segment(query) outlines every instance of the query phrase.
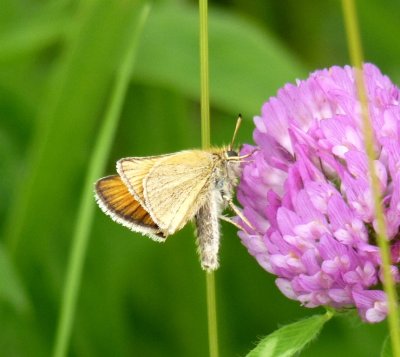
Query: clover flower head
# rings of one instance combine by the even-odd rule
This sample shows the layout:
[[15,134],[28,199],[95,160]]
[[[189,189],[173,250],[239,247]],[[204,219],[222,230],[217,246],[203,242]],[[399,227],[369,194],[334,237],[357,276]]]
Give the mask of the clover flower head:
[[[376,242],[376,220],[361,120],[361,105],[358,99],[354,68],[347,66],[343,68],[337,66],[312,73],[307,80],[285,85],[276,95],[263,105],[261,116],[255,117],[254,139],[257,149],[244,166],[241,181],[238,190],[238,199],[243,207],[243,213],[254,227],[238,232],[242,242],[265,270],[277,276],[276,285],[288,298],[298,300],[306,307],[331,306],[335,308],[356,307],[362,319],[368,322],[379,322],[387,316],[387,300],[382,288],[381,258]],[[399,89],[372,64],[364,64],[363,71],[369,110],[374,136],[374,161],[381,192],[392,257],[392,273],[396,282],[400,281],[398,265],[400,261],[400,120]],[[242,156],[255,150],[253,146],[245,145],[241,152]]]

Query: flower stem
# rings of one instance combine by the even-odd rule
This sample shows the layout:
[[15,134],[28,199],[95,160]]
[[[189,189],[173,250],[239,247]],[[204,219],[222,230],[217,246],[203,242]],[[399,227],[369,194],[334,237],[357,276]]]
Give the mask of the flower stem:
[[398,310],[398,299],[391,271],[391,260],[386,227],[379,189],[379,183],[374,164],[374,143],[373,130],[370,119],[368,109],[368,100],[362,72],[363,57],[356,12],[354,0],[342,0],[342,4],[348,39],[348,45],[352,64],[355,68],[355,77],[358,94],[361,105],[361,110],[366,151],[368,156],[368,165],[371,181],[371,187],[374,199],[374,206],[377,224],[377,239],[381,255],[384,280],[383,282],[384,288],[388,301],[388,321],[392,347],[394,357],[400,357],[400,328]]
[[200,24],[200,75],[201,95],[200,99],[201,109],[201,128],[202,148],[207,149],[210,145],[210,115],[209,92],[209,77],[208,54],[208,14],[207,9],[208,7],[207,0],[199,0]]
[[100,176],[103,171],[108,153],[112,143],[117,126],[119,115],[122,108],[123,100],[129,84],[138,42],[139,36],[149,12],[150,7],[147,3],[143,8],[139,17],[139,20],[135,22],[134,38],[131,40],[129,48],[127,50],[119,71],[117,74],[115,84],[108,109],[106,113],[93,153],[86,176],[85,184],[80,203],[77,220],[74,233],[72,240],[72,246],[68,264],[64,289],[62,297],[62,302],[54,346],[53,353],[53,357],[61,357],[66,356],[74,318],[84,263],[94,211],[93,183]]
[[[201,107],[201,136],[202,148],[205,149],[209,148],[210,144],[210,116],[209,93],[209,78],[208,55],[208,5],[207,0],[199,0],[200,36],[200,73],[201,95],[200,99]],[[216,305],[215,282],[215,277],[213,272],[206,272],[207,306],[208,327],[209,349],[209,353],[210,357],[219,357],[218,346],[218,335],[217,318]]]
[[207,297],[207,309],[208,325],[209,347],[209,353],[210,357],[218,357],[219,353],[218,348],[218,330],[216,308],[215,280],[214,272],[206,272]]

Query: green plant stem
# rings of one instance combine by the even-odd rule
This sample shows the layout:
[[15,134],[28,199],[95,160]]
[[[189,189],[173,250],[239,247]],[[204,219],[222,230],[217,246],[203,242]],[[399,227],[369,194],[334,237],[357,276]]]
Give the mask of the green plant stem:
[[83,268],[94,212],[94,208],[93,185],[96,179],[100,177],[104,169],[107,157],[111,147],[116,130],[125,95],[129,84],[140,33],[150,10],[150,6],[146,4],[143,8],[139,17],[134,34],[117,75],[110,101],[93,153],[86,176],[84,188],[82,195],[78,212],[78,216],[72,241],[72,246],[66,276],[58,325],[57,328],[53,352],[53,357],[62,357],[66,355],[74,318],[76,308],[77,298],[81,281]]
[[371,182],[371,187],[374,199],[374,206],[377,223],[377,239],[381,255],[384,280],[383,285],[388,301],[388,321],[393,353],[395,357],[400,357],[400,330],[398,310],[398,298],[390,268],[391,262],[387,233],[383,210],[381,203],[381,198],[378,178],[375,169],[374,160],[375,156],[373,131],[368,110],[368,100],[362,71],[363,59],[362,49],[354,0],[342,0],[342,4],[346,26],[349,50],[352,64],[356,68],[355,73],[356,84],[359,98],[361,103],[361,109],[366,151],[368,156],[368,166]]
[[218,357],[219,353],[218,344],[218,329],[216,309],[216,304],[215,281],[215,276],[214,272],[206,272],[207,297],[207,309],[208,325],[209,347],[209,353],[210,357]]
[[201,95],[200,99],[201,107],[201,128],[202,148],[206,149],[210,147],[210,115],[209,92],[209,81],[208,48],[208,9],[207,0],[199,0],[200,24],[200,73]]
[[[210,147],[210,115],[209,92],[209,77],[208,54],[208,7],[207,0],[199,0],[200,26],[200,73],[201,95],[200,99],[201,107],[201,136],[202,148],[206,149]],[[209,349],[209,353],[210,357],[218,357],[219,353],[218,348],[218,331],[216,305],[215,282],[215,277],[213,272],[206,272],[207,306],[208,327]]]

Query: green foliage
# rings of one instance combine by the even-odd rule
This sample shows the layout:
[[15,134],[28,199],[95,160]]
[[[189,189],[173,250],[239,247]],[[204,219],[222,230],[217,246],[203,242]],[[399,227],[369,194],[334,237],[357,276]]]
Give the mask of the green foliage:
[[[221,109],[236,113],[240,112],[253,113],[259,110],[260,104],[268,97],[274,94],[274,90],[287,81],[293,81],[296,77],[306,75],[304,67],[267,32],[262,32],[247,21],[223,12],[210,9],[209,23],[210,88],[212,104]],[[137,69],[134,76],[141,81],[158,85],[165,85],[184,93],[191,98],[196,99],[199,95],[200,77],[199,73],[198,16],[196,8],[186,8],[180,9],[174,6],[162,6],[155,9],[146,26],[146,30],[144,34]],[[177,53],[181,54],[178,58]]]
[[4,300],[9,304],[13,306],[14,309],[20,312],[26,310],[29,306],[26,294],[22,286],[22,284],[15,270],[15,268],[12,264],[3,246],[0,243],[0,299]]
[[280,328],[261,340],[258,344],[246,357],[289,357],[298,353],[319,334],[325,324],[332,316],[332,312],[328,312],[324,315],[315,315],[297,322],[284,326]]
[[78,213],[77,221],[75,226],[71,251],[66,277],[59,318],[57,333],[54,348],[54,356],[65,356],[67,353],[69,341],[76,310],[77,298],[81,282],[84,262],[86,258],[86,254],[90,231],[93,223],[94,210],[93,193],[93,184],[101,175],[104,170],[108,156],[115,134],[123,103],[130,81],[132,72],[137,54],[138,41],[149,12],[149,6],[147,5],[142,8],[138,17],[135,13],[131,21],[135,26],[130,29],[131,38],[122,62],[116,73],[115,85],[111,91],[110,102],[105,114],[87,171],[84,188],[80,202]]
[[384,341],[381,352],[380,357],[392,357],[393,355],[392,351],[392,347],[390,339],[390,336],[387,336],[387,337]]
[[[143,2],[133,0],[99,1],[28,1],[2,0],[0,15],[0,244],[0,352],[8,356],[43,356],[51,353],[78,209],[93,152],[121,62],[133,36],[136,15]],[[208,351],[204,274],[200,269],[195,249],[193,229],[190,225],[161,245],[117,225],[96,209],[83,273],[70,349],[72,356],[206,356]],[[339,2],[278,2],[210,1],[211,142],[216,145],[229,142],[238,112],[242,113],[245,120],[237,142],[250,142],[254,126],[250,119],[259,113],[262,103],[286,82],[305,77],[309,70],[348,62]],[[124,103],[104,175],[115,173],[115,160],[125,156],[153,155],[200,146],[198,21],[196,2],[165,0],[155,3],[139,43],[137,61]],[[222,224],[221,269],[216,273],[218,313],[221,356],[245,355],[257,335],[271,332],[283,321],[296,320],[312,312],[285,298],[278,292],[271,275],[264,272],[242,246],[233,227]],[[383,7],[378,0],[359,2],[366,58],[379,66],[395,80],[399,78],[398,62],[400,47],[392,40],[400,5],[391,1]],[[344,319],[333,319],[324,329],[318,340],[302,352],[302,356],[378,355],[385,333],[385,325],[348,324]]]

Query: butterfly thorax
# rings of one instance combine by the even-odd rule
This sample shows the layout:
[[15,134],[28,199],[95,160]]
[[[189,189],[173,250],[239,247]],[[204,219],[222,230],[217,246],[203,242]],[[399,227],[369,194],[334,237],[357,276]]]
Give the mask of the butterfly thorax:
[[219,220],[223,210],[232,199],[234,189],[237,183],[240,172],[240,160],[229,159],[232,156],[238,157],[236,153],[223,150],[212,152],[213,167],[208,185],[206,198],[196,212],[195,219],[198,240],[199,252],[203,269],[210,270],[215,270],[218,266],[218,254],[220,237]]
[[213,180],[212,184],[214,185],[213,189],[216,191],[218,200],[222,210],[227,206],[228,201],[232,200],[234,190],[238,182],[241,172],[241,166],[240,161],[228,159],[231,157],[237,156],[237,152],[223,150],[222,152],[214,153],[214,158],[216,161],[213,173]]

